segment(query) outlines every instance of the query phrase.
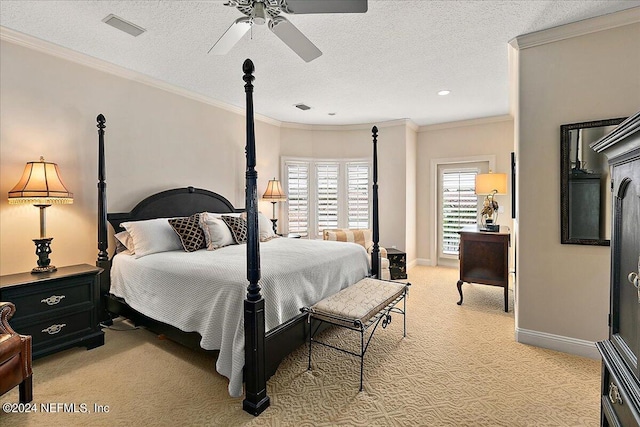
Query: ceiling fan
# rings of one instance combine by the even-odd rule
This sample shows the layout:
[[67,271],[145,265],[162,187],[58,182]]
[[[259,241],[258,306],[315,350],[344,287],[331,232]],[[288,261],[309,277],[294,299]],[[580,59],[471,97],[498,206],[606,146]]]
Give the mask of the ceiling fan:
[[236,19],[233,23],[208,52],[218,55],[225,55],[236,44],[253,25],[264,25],[269,19],[268,28],[307,63],[322,55],[321,51],[301,32],[280,13],[295,14],[340,13],[364,13],[368,10],[367,0],[231,0],[226,2],[225,6],[235,7],[246,16]]

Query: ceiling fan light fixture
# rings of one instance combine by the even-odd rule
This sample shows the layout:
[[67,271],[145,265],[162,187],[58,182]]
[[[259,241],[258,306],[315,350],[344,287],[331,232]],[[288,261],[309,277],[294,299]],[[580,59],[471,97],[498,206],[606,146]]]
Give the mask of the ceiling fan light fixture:
[[266,15],[265,6],[262,1],[255,1],[251,14],[252,22],[257,25],[264,25],[266,21]]

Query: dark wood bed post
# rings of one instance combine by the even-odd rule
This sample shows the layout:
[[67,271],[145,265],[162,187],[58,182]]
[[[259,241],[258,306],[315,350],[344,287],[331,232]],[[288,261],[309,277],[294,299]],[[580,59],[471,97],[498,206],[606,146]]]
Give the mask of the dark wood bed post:
[[376,126],[373,126],[372,130],[373,144],[373,186],[372,190],[373,192],[372,196],[373,200],[373,225],[372,230],[373,246],[371,260],[372,276],[380,280],[380,261],[379,238],[379,228],[378,205],[378,191],[377,148],[377,136],[378,130]]
[[103,271],[100,276],[101,305],[99,313],[100,320],[106,322],[110,322],[110,317],[107,312],[103,295],[109,292],[110,274],[110,265],[108,253],[107,224],[107,218],[105,168],[104,137],[106,118],[100,113],[97,117],[97,125],[99,138],[98,157],[98,181],[97,185],[98,191],[98,253],[96,266],[102,268]]
[[249,282],[247,289],[247,294],[244,304],[245,360],[244,372],[245,380],[245,398],[243,402],[243,409],[250,414],[257,416],[269,406],[270,400],[266,393],[265,344],[265,302],[260,293],[261,289],[258,283],[260,278],[259,238],[258,223],[257,188],[256,154],[254,125],[253,96],[254,65],[250,59],[246,59],[243,65],[246,99],[246,186],[245,190],[248,234],[247,239],[247,278]]

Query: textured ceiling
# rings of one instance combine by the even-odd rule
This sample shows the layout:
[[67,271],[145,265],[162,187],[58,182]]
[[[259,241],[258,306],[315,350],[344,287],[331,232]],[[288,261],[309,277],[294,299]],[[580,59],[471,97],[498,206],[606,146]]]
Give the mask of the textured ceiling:
[[[369,11],[362,14],[284,15],[324,53],[321,57],[309,63],[303,61],[264,26],[256,26],[225,56],[209,55],[207,51],[241,13],[234,8],[224,6],[223,1],[19,1],[1,0],[0,5],[0,25],[112,63],[236,107],[245,107],[241,65],[245,58],[251,58],[256,66],[255,109],[257,113],[280,121],[308,124],[357,124],[407,118],[422,125],[509,114],[507,43],[516,36],[640,5],[640,1],[479,1],[402,1],[369,0]],[[139,37],[133,37],[101,22],[108,14],[114,14],[148,30]],[[298,103],[306,103],[311,109],[303,112],[293,106]],[[436,95],[440,89],[452,90],[446,97]]]

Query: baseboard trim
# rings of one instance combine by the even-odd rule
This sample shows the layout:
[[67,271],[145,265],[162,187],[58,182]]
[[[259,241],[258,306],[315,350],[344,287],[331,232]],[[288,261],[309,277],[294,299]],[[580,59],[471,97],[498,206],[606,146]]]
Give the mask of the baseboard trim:
[[433,265],[430,259],[427,259],[417,258],[415,261],[417,265],[426,266],[433,266]]
[[598,360],[601,358],[594,342],[542,332],[519,328],[515,328],[515,335],[516,341],[520,343],[560,351],[566,353],[580,356]]

